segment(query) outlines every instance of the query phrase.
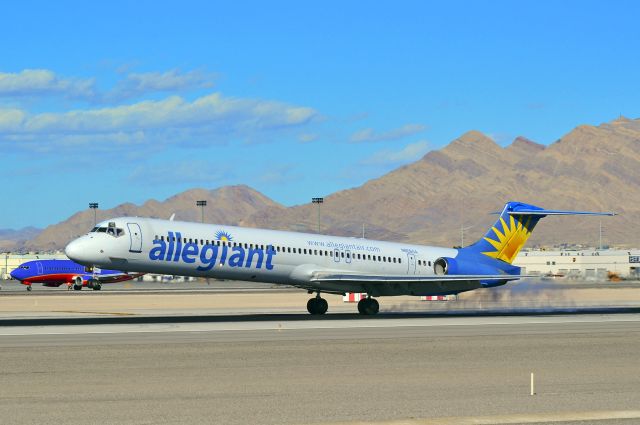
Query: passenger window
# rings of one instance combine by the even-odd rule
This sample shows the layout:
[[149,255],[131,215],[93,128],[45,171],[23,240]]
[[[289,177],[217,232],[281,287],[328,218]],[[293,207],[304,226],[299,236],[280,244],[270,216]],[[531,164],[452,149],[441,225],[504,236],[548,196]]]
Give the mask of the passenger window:
[[342,255],[340,255],[342,259],[343,258],[345,257],[345,253],[343,252],[339,253]]
[[431,266],[432,265],[430,260],[429,262],[428,260],[428,266]]

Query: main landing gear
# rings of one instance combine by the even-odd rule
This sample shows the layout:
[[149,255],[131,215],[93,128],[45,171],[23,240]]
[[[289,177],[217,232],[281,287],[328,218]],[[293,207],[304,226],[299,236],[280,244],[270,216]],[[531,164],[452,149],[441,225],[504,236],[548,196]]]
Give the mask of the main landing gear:
[[328,309],[328,303],[325,299],[321,298],[319,292],[318,295],[314,298],[309,299],[307,305],[307,309],[310,314],[315,315],[321,315],[326,313]]
[[379,311],[379,304],[377,300],[371,297],[367,297],[360,300],[357,306],[359,313],[363,315],[376,315]]
[[30,292],[31,290],[32,292],[32,287],[30,283],[28,286],[27,284],[26,290]]

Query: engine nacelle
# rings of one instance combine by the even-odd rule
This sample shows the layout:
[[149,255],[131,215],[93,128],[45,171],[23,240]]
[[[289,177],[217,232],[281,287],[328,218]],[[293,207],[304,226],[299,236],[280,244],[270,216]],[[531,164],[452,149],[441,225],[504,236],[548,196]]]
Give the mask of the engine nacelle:
[[72,283],[75,288],[82,288],[84,281],[82,277],[82,276],[77,275],[72,278]]
[[481,275],[485,274],[492,275],[500,274],[501,270],[497,267],[494,267],[490,265],[474,261],[467,261],[460,259],[456,259],[448,257],[439,257],[434,263],[434,273],[437,275]]

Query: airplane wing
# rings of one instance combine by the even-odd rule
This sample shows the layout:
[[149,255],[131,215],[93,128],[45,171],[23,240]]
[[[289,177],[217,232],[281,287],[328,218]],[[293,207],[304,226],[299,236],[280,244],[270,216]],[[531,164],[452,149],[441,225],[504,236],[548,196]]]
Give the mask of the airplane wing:
[[94,278],[101,283],[114,283],[126,281],[134,279],[144,274],[145,273],[128,273],[130,274],[122,273],[117,273],[119,274],[114,274],[96,275],[95,278],[92,274],[89,278]]
[[[524,278],[530,276],[501,274],[497,275],[436,275],[424,276],[402,275],[385,275],[341,273],[322,271],[313,271],[309,278],[311,285],[328,293],[366,292],[373,296],[409,294],[414,295],[434,295],[458,293],[487,286],[499,286],[513,280]],[[310,286],[305,289],[313,290]]]
[[486,281],[507,281],[520,279],[530,276],[520,275],[509,275],[505,274],[497,275],[440,275],[422,276],[400,275],[373,275],[351,274],[332,274],[320,272],[311,277],[311,282],[324,282],[337,283],[341,282],[358,283],[401,283],[405,284],[418,283],[440,283],[445,284],[451,282]]

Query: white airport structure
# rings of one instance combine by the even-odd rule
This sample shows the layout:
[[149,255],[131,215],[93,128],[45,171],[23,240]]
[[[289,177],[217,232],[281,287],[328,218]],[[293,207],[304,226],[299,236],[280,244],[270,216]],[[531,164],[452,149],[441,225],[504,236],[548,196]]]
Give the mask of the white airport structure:
[[604,280],[612,278],[636,279],[640,277],[640,250],[627,250],[611,249],[605,250],[588,249],[584,250],[529,250],[520,252],[513,264],[522,268],[521,273],[531,275],[541,275],[598,280]]

